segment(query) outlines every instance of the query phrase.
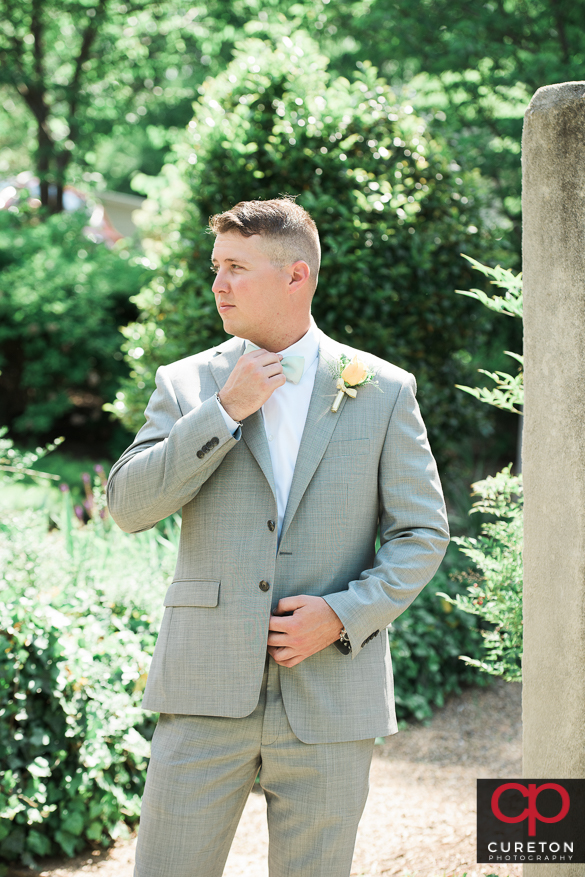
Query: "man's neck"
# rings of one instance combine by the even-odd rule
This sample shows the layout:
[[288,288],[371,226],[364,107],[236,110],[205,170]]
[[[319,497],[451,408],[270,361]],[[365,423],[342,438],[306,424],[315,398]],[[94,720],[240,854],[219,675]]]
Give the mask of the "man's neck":
[[276,353],[285,350],[305,336],[311,327],[310,317],[304,326],[299,326],[293,329],[283,330],[277,334],[268,336],[252,335],[246,339],[261,348],[271,352]]

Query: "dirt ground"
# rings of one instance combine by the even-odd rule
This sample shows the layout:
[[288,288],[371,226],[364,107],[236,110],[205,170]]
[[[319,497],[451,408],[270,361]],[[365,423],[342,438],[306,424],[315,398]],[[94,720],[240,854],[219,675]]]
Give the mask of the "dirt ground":
[[[521,775],[521,686],[499,681],[487,689],[470,689],[438,710],[428,727],[413,725],[376,747],[372,766],[370,795],[360,824],[352,870],[352,877],[482,877],[521,877],[521,865],[475,865],[475,778],[513,778]],[[268,840],[263,794],[255,792],[250,795],[229,856],[223,877],[269,877],[266,861]],[[67,861],[47,860],[39,865],[41,877],[132,877],[135,839],[117,844],[107,852],[94,851]],[[40,874],[26,869],[10,869],[7,877],[31,877]]]

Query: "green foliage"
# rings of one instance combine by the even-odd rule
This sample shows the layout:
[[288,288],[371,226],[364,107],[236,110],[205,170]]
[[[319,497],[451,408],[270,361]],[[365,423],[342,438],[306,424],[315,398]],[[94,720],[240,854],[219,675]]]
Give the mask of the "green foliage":
[[[130,7],[115,0],[84,2],[52,0],[16,4],[0,1],[0,84],[9,99],[0,101],[0,127],[5,133],[14,171],[22,170],[22,138],[28,139],[31,156],[39,129],[50,135],[49,147],[60,161],[50,169],[56,177],[65,170],[73,180],[108,180],[108,187],[127,190],[134,172],[157,174],[180,129],[189,121],[192,102],[206,74],[216,75],[228,65],[234,45],[247,35],[267,39],[283,33],[294,39],[301,29],[311,34],[337,74],[351,78],[356,65],[368,60],[419,108],[434,114],[443,126],[446,139],[459,141],[457,150],[467,168],[477,167],[497,185],[494,205],[514,222],[516,253],[519,257],[520,175],[520,146],[522,118],[531,95],[540,86],[579,78],[583,52],[582,4],[567,0],[473,4],[434,0],[386,2],[382,0],[283,3],[278,0],[238,0],[237,4],[213,0],[194,6],[173,0],[137,0]],[[34,39],[31,11],[35,8],[40,41]],[[24,108],[29,124],[21,116]]]
[[[450,550],[442,566],[430,585],[425,588],[410,607],[394,622],[389,633],[394,677],[397,718],[426,720],[431,718],[433,709],[444,704],[446,696],[460,693],[463,685],[482,684],[483,680],[472,667],[461,662],[459,658],[463,651],[479,657],[482,649],[482,633],[476,621],[459,602],[463,598],[464,586],[454,580],[453,575],[462,564]],[[446,589],[450,595],[436,593],[437,586]]]
[[[41,190],[42,202],[59,211],[62,186],[73,169],[74,177],[85,171],[87,181],[94,181],[96,154],[108,139],[115,146],[109,162],[118,166],[118,174],[126,179],[135,168],[137,139],[142,149],[137,150],[147,169],[157,151],[172,142],[172,132],[166,130],[188,110],[207,65],[199,63],[205,47],[214,53],[221,48],[223,33],[213,28],[213,17],[194,7],[185,12],[175,0],[136,0],[130,8],[117,0],[94,2],[71,0],[39,0],[17,4],[0,0],[0,83],[13,87],[7,113],[9,117],[23,107],[33,124],[30,133],[37,141],[29,147],[35,154],[36,169],[42,181]],[[42,183],[55,183],[55,194],[52,199]],[[121,136],[128,149],[119,150]],[[197,72],[185,61],[196,62]],[[201,11],[203,20],[194,24]],[[108,148],[102,162],[108,162]],[[178,108],[178,119],[171,111]]]
[[26,478],[59,480],[59,476],[33,469],[32,467],[63,442],[62,438],[56,439],[54,443],[47,445],[43,448],[38,447],[35,451],[22,451],[14,447],[14,442],[6,437],[7,427],[0,427],[0,481],[20,481]]
[[[544,85],[580,79],[585,44],[582,2],[537,0],[477,3],[425,0],[415,4],[402,0],[389,4],[383,0],[370,0],[360,3],[342,0],[324,6],[321,35],[322,47],[331,53],[336,69],[340,69],[367,56],[392,82],[401,83],[411,99],[416,94],[417,106],[431,109],[444,120],[445,135],[456,140],[466,167],[477,167],[495,182],[499,205],[514,223],[516,253],[520,254],[520,205],[521,183],[520,148],[523,116],[533,92]],[[336,27],[335,36],[329,36],[329,27]],[[351,39],[340,39],[340,35],[351,35]]]
[[191,117],[193,100],[205,76],[223,71],[229,62],[234,42],[247,34],[294,33],[306,18],[310,25],[317,16],[313,2],[304,0],[293,7],[276,2],[261,10],[256,0],[228,3],[218,0],[208,0],[202,5],[181,4],[180,0],[133,0],[131,5],[114,0],[41,0],[17,3],[0,0],[0,146],[6,148],[6,164],[17,173],[31,165],[23,163],[23,139],[40,178],[56,185],[53,193],[42,191],[43,201],[58,211],[63,182],[94,184],[126,192],[135,172],[158,173],[166,153]]
[[58,439],[42,448],[31,451],[15,447],[13,441],[6,438],[7,427],[0,427],[0,516],[3,510],[18,511],[33,509],[45,511],[55,523],[59,522],[63,491],[68,491],[78,519],[85,520],[91,518],[94,505],[91,473],[96,473],[100,482],[105,480],[105,471],[110,465],[109,460],[96,464],[90,459],[71,455],[61,450],[63,439]]
[[[170,579],[176,544],[175,523],[167,523],[167,540],[154,531],[134,537],[122,533],[96,510],[89,525],[76,527],[66,492],[60,520],[61,532],[48,531],[46,515],[35,511],[4,516],[0,523],[0,565],[3,575],[0,605],[0,748],[2,755],[2,778],[0,782],[0,858],[33,864],[34,857],[62,852],[72,856],[90,842],[105,844],[127,831],[138,819],[154,718],[139,708],[161,612],[162,595]],[[146,602],[156,608],[152,615],[144,608]],[[95,499],[101,495],[98,480]]]
[[[502,269],[499,265],[495,268],[488,267],[473,259],[466,257],[476,270],[491,278],[490,283],[504,290],[504,296],[489,296],[482,290],[474,289],[467,291],[455,290],[461,295],[476,299],[489,309],[497,313],[522,319],[523,314],[522,273],[515,275],[509,269]],[[490,372],[484,369],[477,370],[488,377],[496,384],[496,388],[470,387],[457,384],[458,388],[487,404],[519,414],[524,400],[524,387],[523,374],[521,370],[514,376],[502,371]],[[505,353],[523,365],[523,356],[506,350]]]
[[119,381],[128,371],[119,351],[121,337],[118,327],[133,317],[135,310],[128,300],[129,294],[139,289],[148,271],[124,250],[112,250],[88,238],[82,231],[87,218],[80,214],[61,214],[42,222],[23,206],[15,212],[0,211],[0,387],[1,391],[0,420],[17,433],[40,435],[53,432],[68,424],[90,427],[93,435],[105,438],[111,430],[101,412],[103,402],[114,397]]
[[478,271],[490,279],[491,284],[504,290],[504,296],[488,296],[483,290],[473,289],[468,291],[456,290],[458,294],[476,299],[489,309],[505,315],[522,318],[523,310],[522,273],[516,275],[508,269],[503,269],[499,265],[494,268],[487,266],[468,256],[463,255],[465,259]]
[[481,497],[474,505],[473,511],[496,517],[495,521],[484,523],[479,538],[455,537],[453,541],[459,545],[463,553],[473,561],[476,570],[468,572],[460,578],[468,583],[467,594],[452,597],[442,594],[443,598],[465,612],[479,616],[493,628],[483,632],[486,657],[481,660],[467,656],[462,657],[467,663],[496,676],[501,676],[508,681],[521,681],[522,637],[522,524],[523,498],[521,477],[512,475],[510,465],[495,475],[473,485],[474,495]]
[[175,224],[165,229],[166,252],[159,272],[137,298],[141,319],[126,330],[128,355],[133,371],[112,407],[130,428],[137,428],[153,386],[156,367],[225,340],[211,289],[209,262],[212,242],[205,230],[207,218],[243,199],[277,197],[282,193],[298,195],[298,202],[312,213],[322,238],[322,268],[313,312],[318,325],[331,336],[372,352],[416,373],[419,396],[435,449],[443,462],[462,433],[478,430],[477,413],[452,387],[463,366],[458,354],[468,345],[479,345],[486,329],[463,297],[455,303],[445,291],[470,280],[470,269],[456,257],[461,250],[490,253],[497,247],[482,212],[489,193],[478,173],[462,173],[448,145],[407,105],[403,105],[371,66],[353,80],[335,79],[326,71],[327,63],[310,40],[301,35],[270,46],[256,39],[241,45],[227,72],[208,82],[189,126],[179,165],[184,212],[175,211]]
[[[486,375],[496,384],[496,388],[477,387],[473,388],[461,385],[456,386],[481,401],[503,410],[507,410],[517,414],[521,414],[519,406],[523,405],[524,393],[523,373],[521,370],[515,377],[502,371],[490,372],[484,369],[478,369],[479,373]],[[515,359],[522,365],[524,357],[509,351],[504,352]]]
[[[523,496],[521,475],[511,475],[511,464],[497,474],[473,485],[474,494],[480,496],[471,511],[497,517],[497,521],[485,523],[479,538],[455,537],[453,541],[460,545],[462,552],[474,562],[475,570],[466,574],[469,584],[467,594],[450,600],[453,604],[467,612],[477,615],[493,627],[483,634],[487,658],[481,661],[470,657],[463,657],[465,661],[493,675],[502,676],[509,681],[520,680],[523,636],[522,603],[523,572],[522,557],[523,533]],[[500,268],[492,269],[475,262],[474,267],[493,279],[493,283],[505,290],[505,296],[489,298],[477,290],[462,294],[477,298],[487,307],[500,313],[522,318],[522,293],[521,276]],[[522,373],[515,377],[499,372],[494,375],[480,369],[500,385],[495,390],[460,388],[475,395],[482,401],[507,410],[518,411],[514,406],[524,404],[524,390]],[[509,354],[522,364],[522,357],[513,353]]]

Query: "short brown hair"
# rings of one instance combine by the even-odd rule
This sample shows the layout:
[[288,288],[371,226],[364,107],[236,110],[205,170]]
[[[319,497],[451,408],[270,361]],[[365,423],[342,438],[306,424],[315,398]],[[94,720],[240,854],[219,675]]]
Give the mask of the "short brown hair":
[[299,205],[290,197],[283,197],[279,199],[242,201],[226,212],[210,217],[209,226],[214,235],[235,231],[247,237],[257,234],[264,238],[270,261],[279,267],[301,260],[308,264],[316,287],[320,263],[320,245],[317,227],[308,212]]

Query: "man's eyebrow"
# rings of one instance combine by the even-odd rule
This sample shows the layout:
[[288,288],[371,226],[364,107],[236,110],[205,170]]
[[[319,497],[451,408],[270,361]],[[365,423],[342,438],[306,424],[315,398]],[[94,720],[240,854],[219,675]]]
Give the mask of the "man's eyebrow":
[[[239,258],[231,257],[226,257],[222,260],[225,262],[233,262],[244,265],[249,265],[250,263],[245,260]],[[219,264],[219,260],[212,255],[211,260],[213,264]]]

